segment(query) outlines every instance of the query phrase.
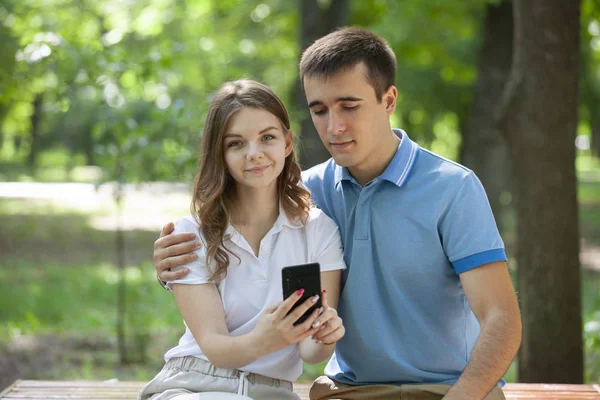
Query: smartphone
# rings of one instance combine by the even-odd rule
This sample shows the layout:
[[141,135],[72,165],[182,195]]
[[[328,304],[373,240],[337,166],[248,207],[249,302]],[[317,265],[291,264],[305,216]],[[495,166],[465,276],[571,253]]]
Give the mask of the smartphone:
[[318,308],[322,307],[321,296],[320,269],[320,263],[310,263],[284,267],[282,271],[283,299],[285,299],[299,290],[304,289],[303,297],[295,303],[290,312],[314,295],[319,295],[317,302],[300,317],[294,324],[295,325],[302,323]]

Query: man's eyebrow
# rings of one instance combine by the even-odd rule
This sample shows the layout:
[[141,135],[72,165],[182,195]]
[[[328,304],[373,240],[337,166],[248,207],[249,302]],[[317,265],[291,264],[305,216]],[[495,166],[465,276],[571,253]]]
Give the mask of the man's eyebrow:
[[[335,102],[352,101],[354,102],[363,100],[364,99],[352,96],[347,96],[343,97],[340,97],[335,100]],[[309,109],[316,105],[323,105],[323,102],[320,100],[316,100],[311,102],[308,104]]]

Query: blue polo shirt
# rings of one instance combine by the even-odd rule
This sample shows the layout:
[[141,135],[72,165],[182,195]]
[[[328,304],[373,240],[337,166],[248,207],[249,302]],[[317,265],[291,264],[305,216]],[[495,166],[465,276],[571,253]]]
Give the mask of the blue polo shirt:
[[336,350],[325,370],[326,375],[345,384],[453,384],[465,368],[480,331],[479,325],[468,303],[459,278],[459,274],[487,263],[506,260],[503,242],[500,236],[483,187],[471,170],[421,148],[401,130],[393,130],[402,139],[395,154],[383,173],[363,187],[352,177],[347,168],[338,166],[332,159],[303,172],[303,180],[312,193],[313,202],[338,224],[342,238],[347,268],[343,273],[342,289],[338,312],[344,322],[347,334],[336,344]]

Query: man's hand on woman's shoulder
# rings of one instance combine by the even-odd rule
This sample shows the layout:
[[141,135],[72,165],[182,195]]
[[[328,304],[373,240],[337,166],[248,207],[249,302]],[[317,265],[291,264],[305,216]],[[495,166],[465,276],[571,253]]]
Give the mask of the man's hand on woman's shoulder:
[[193,233],[189,233],[171,234],[175,228],[172,221],[163,227],[159,237],[154,243],[153,261],[158,279],[163,282],[175,280],[179,279],[188,274],[189,270],[185,268],[175,271],[171,271],[171,268],[184,265],[196,260],[197,257],[194,251],[202,246]]

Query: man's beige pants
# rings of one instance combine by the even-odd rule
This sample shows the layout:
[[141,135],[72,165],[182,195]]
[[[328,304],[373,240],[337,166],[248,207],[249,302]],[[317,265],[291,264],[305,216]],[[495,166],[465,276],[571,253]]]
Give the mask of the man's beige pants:
[[[347,385],[333,380],[325,376],[321,376],[312,385],[309,396],[311,400],[339,399],[342,400],[360,400],[364,399],[377,400],[386,400],[390,399],[401,400],[440,400],[452,386],[439,384],[427,385],[404,385],[400,386],[392,385],[377,385],[355,386]],[[501,388],[496,385],[492,390],[483,400],[506,400]]]

